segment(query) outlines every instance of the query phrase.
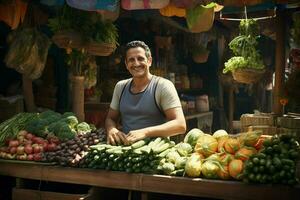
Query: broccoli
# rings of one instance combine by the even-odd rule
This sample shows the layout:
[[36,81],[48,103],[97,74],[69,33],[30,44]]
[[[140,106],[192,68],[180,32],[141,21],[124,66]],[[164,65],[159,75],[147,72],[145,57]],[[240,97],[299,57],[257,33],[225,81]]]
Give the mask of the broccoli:
[[74,116],[76,115],[72,112],[65,112],[62,116],[62,118],[65,118],[70,116]]
[[78,124],[77,125],[76,127],[77,133],[81,134],[85,134],[86,133],[91,132],[92,129],[91,128],[89,124],[85,122],[82,122]]
[[70,128],[68,124],[64,122],[57,122],[56,124],[55,131],[58,131],[54,133],[56,134],[55,135],[60,139],[73,139],[75,137],[76,133],[72,128]]
[[48,118],[50,115],[52,117],[53,116],[57,118],[61,118],[61,114],[53,111],[51,110],[47,110],[49,111],[45,111],[39,114],[39,117],[43,119]]
[[35,120],[34,120],[28,123],[25,128],[27,131],[32,133],[40,137],[45,137],[45,135],[46,135],[48,131],[47,128],[48,124],[47,120],[43,119],[37,119]]
[[44,119],[48,121],[48,124],[52,124],[51,123],[59,121],[61,118],[61,116],[55,115],[51,115],[45,118]]

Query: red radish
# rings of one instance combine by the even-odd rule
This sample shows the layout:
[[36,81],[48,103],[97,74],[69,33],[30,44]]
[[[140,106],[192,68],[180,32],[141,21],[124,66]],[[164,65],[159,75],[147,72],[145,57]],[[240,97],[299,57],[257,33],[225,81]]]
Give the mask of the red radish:
[[40,153],[37,153],[33,154],[33,160],[36,161],[40,161],[42,158],[42,154]]
[[38,144],[34,144],[33,146],[32,144],[33,150],[33,152],[36,153],[40,153],[41,152],[41,148]]
[[20,160],[27,160],[27,155],[25,154],[21,155],[19,157]]
[[25,145],[24,150],[27,154],[29,154],[33,153],[33,149],[31,145],[30,144],[26,144],[28,145]]
[[29,133],[28,132],[25,136],[26,139],[30,140],[35,136],[33,134]]
[[20,155],[24,154],[24,146],[18,146],[17,149],[17,154]]
[[57,146],[60,142],[60,140],[56,137],[52,137],[50,138],[49,139],[50,144],[51,143],[55,143]]
[[26,140],[24,143],[25,145],[30,144],[30,145],[34,142],[31,140]]
[[20,143],[19,142],[18,140],[10,140],[9,143],[9,145],[7,146],[12,147],[18,147]]
[[47,139],[46,141],[45,139],[41,145],[43,146],[43,150],[46,151],[47,151],[48,143]]
[[17,136],[18,141],[21,143],[23,143],[25,139],[25,137],[21,135],[22,136]]
[[26,130],[23,130],[19,131],[17,135],[20,136],[24,136],[28,133],[27,132]]
[[17,150],[17,147],[10,147],[10,153],[12,154],[16,154]]
[[27,160],[28,160],[32,161],[34,158],[33,154],[29,154],[28,156],[27,154]]
[[48,143],[47,150],[48,151],[55,151],[56,149],[56,144],[54,143],[50,143],[49,145]]
[[[41,144],[43,144],[44,140],[43,138],[39,137],[35,137],[32,139],[34,142],[34,143]],[[35,140],[33,140],[33,139],[34,139]]]

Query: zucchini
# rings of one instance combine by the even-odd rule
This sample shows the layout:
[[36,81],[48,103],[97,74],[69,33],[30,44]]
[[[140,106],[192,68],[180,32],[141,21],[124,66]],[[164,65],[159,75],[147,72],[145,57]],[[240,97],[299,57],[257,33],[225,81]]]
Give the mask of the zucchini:
[[145,139],[138,141],[132,144],[131,147],[132,149],[136,149],[141,147],[147,144],[149,140],[150,139]]
[[172,147],[172,144],[170,143],[166,143],[157,148],[153,149],[153,152],[157,154],[158,154],[166,150],[171,147]]

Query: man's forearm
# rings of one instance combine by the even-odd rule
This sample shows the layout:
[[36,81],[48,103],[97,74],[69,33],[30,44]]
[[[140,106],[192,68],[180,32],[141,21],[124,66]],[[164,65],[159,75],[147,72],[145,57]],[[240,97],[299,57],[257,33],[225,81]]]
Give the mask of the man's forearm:
[[117,129],[117,125],[115,121],[109,118],[107,118],[105,122],[105,127],[108,134],[112,129]]
[[146,136],[149,137],[167,137],[185,133],[186,129],[186,125],[185,121],[179,120],[172,120],[163,124],[155,126],[153,126],[142,129],[140,130],[144,130],[146,132]]

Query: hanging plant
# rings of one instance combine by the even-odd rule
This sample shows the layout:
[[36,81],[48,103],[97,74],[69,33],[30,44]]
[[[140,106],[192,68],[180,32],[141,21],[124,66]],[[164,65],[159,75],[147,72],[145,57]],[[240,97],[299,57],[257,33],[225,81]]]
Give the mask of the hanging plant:
[[55,34],[53,38],[54,41],[59,47],[68,49],[69,48],[86,49],[89,54],[93,55],[106,56],[111,54],[115,49],[118,44],[118,31],[115,25],[111,22],[102,20],[101,15],[94,12],[90,12],[74,9],[66,5],[65,5],[60,12],[61,14],[49,20],[49,27]]
[[225,64],[225,68],[223,69],[223,73],[232,72],[235,80],[239,82],[246,83],[252,83],[257,81],[261,76],[264,72],[264,66],[262,58],[257,49],[257,44],[258,46],[257,40],[259,36],[259,27],[256,21],[252,19],[243,19],[240,23],[239,28],[240,32],[239,36],[235,37],[229,44],[229,47],[232,51],[235,56],[231,57]]

